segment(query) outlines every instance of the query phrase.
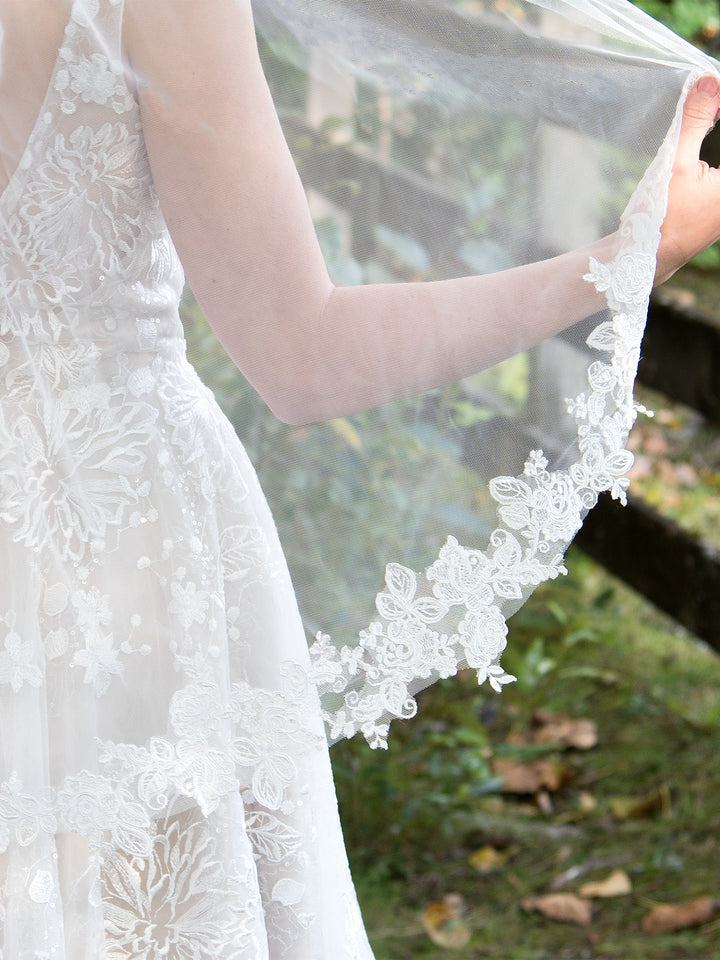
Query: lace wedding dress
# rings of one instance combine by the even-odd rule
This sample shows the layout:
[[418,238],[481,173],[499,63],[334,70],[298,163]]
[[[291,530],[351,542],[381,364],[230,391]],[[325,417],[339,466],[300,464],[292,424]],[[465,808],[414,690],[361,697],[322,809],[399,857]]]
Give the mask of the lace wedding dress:
[[268,507],[240,441],[187,360],[178,308],[184,277],[154,192],[136,97],[121,61],[122,0],[75,0],[47,93],[17,170],[0,198],[0,378],[0,957],[4,960],[371,960],[347,866],[330,773],[324,719],[335,737],[360,729],[376,744],[385,738],[387,716],[412,714],[416,686],[468,663],[499,686],[508,678],[496,662],[505,644],[504,614],[536,583],[561,569],[561,550],[600,488],[622,487],[624,435],[635,416],[630,391],[672,152],[670,139],[625,220],[625,244],[614,264],[586,267],[615,315],[596,326],[589,345],[607,358],[592,362],[589,390],[570,407],[581,441],[573,472],[551,472],[540,452],[529,458],[522,479],[499,478],[493,488],[504,526],[492,534],[487,555],[449,540],[422,583],[404,564],[391,564],[376,607],[379,615],[354,648],[319,636],[310,656],[287,569]]
[[6,298],[0,323],[3,399],[0,417],[1,564],[0,607],[0,954],[5,960],[157,958],[370,958],[344,854],[317,694],[308,680],[308,651],[282,552],[257,480],[233,431],[188,363],[177,309],[184,278],[153,192],[137,104],[120,68],[121,3],[103,0],[94,7],[76,1],[42,110],[19,167],[1,198],[3,223],[1,281]]

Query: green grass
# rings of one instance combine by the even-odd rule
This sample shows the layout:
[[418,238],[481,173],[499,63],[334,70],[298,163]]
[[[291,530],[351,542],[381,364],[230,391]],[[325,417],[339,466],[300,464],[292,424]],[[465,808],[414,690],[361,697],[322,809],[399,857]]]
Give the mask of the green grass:
[[[448,957],[506,960],[671,960],[720,957],[720,919],[701,927],[653,937],[642,931],[641,921],[655,903],[685,901],[704,894],[720,897],[720,767],[720,659],[579,554],[572,555],[570,577],[540,590],[513,620],[506,666],[521,678],[500,696],[477,686],[471,674],[438,685],[422,694],[417,720],[394,726],[388,753],[374,753],[358,742],[336,746],[333,758],[349,855],[367,926],[378,960],[413,960]],[[529,754],[509,743],[539,708],[592,719],[598,724],[599,742],[591,751],[557,750],[548,754],[565,768],[566,783],[550,797],[552,808],[543,813],[533,798],[502,795],[491,767],[494,756]],[[592,923],[587,928],[558,922],[521,909],[524,896],[545,893],[556,876],[591,859],[605,863],[562,889],[574,893],[583,881],[602,879],[617,865],[629,874],[634,890],[626,897],[595,901]],[[453,950],[433,945],[419,921],[423,908],[450,893],[462,894],[472,938],[467,946]],[[666,799],[662,808],[642,817],[618,821],[611,808],[612,798],[643,796],[660,789]],[[467,861],[472,852],[486,845],[513,852],[507,863],[490,875],[481,875]],[[590,797],[596,808],[584,813],[580,801]]]

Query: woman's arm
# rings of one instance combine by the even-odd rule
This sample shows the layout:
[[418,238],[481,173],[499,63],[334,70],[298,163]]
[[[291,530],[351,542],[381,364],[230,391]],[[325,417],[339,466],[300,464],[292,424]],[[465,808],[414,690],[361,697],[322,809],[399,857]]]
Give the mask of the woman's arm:
[[[249,0],[126,0],[126,47],[138,84],[147,149],[162,208],[192,289],[228,353],[278,416],[292,423],[342,415],[449,382],[489,366],[533,344],[604,305],[592,285],[582,280],[590,255],[607,262],[613,254],[614,237],[547,261],[491,275],[435,282],[335,288],[328,276],[299,178],[283,136],[258,57]],[[667,222],[673,225],[660,261],[663,278],[720,234],[720,187],[711,170],[698,174],[698,147],[720,104],[718,89],[706,102],[698,92],[691,95],[678,179]],[[704,219],[699,229],[672,214],[674,207],[691,210],[690,198]]]

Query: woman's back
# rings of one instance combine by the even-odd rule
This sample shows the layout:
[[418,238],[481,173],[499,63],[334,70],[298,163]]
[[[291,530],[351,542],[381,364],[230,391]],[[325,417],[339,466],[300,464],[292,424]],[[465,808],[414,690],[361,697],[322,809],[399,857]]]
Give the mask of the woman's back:
[[17,166],[37,117],[50,80],[57,54],[69,16],[70,4],[67,0],[1,0],[0,9],[0,190],[4,187]]

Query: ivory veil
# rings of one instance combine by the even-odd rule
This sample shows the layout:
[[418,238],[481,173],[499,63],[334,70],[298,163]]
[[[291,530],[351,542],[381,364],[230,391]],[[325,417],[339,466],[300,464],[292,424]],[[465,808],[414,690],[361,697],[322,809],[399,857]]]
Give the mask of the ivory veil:
[[[384,746],[389,718],[414,714],[414,691],[467,665],[498,690],[509,679],[498,662],[506,641],[506,621],[539,583],[564,572],[563,553],[601,490],[623,500],[632,456],[623,447],[636,413],[632,392],[684,89],[703,72],[716,72],[713,61],[625,2],[332,2],[260,2],[255,5],[266,71],[308,194],[325,257],[338,284],[430,279],[506,270],[585,247],[618,230],[614,245],[602,258],[552,267],[522,281],[514,296],[483,305],[484,317],[494,330],[508,330],[500,346],[501,365],[452,385],[371,413],[290,434],[258,470],[280,529],[307,629],[317,638],[311,649],[332,739],[362,730],[373,746]],[[582,316],[556,300],[555,283],[569,285],[581,277],[602,295]],[[533,325],[555,311],[559,334],[535,346]],[[301,508],[285,472],[306,469],[309,494]],[[518,335],[514,317],[532,318]],[[377,376],[369,362],[363,376]]]

